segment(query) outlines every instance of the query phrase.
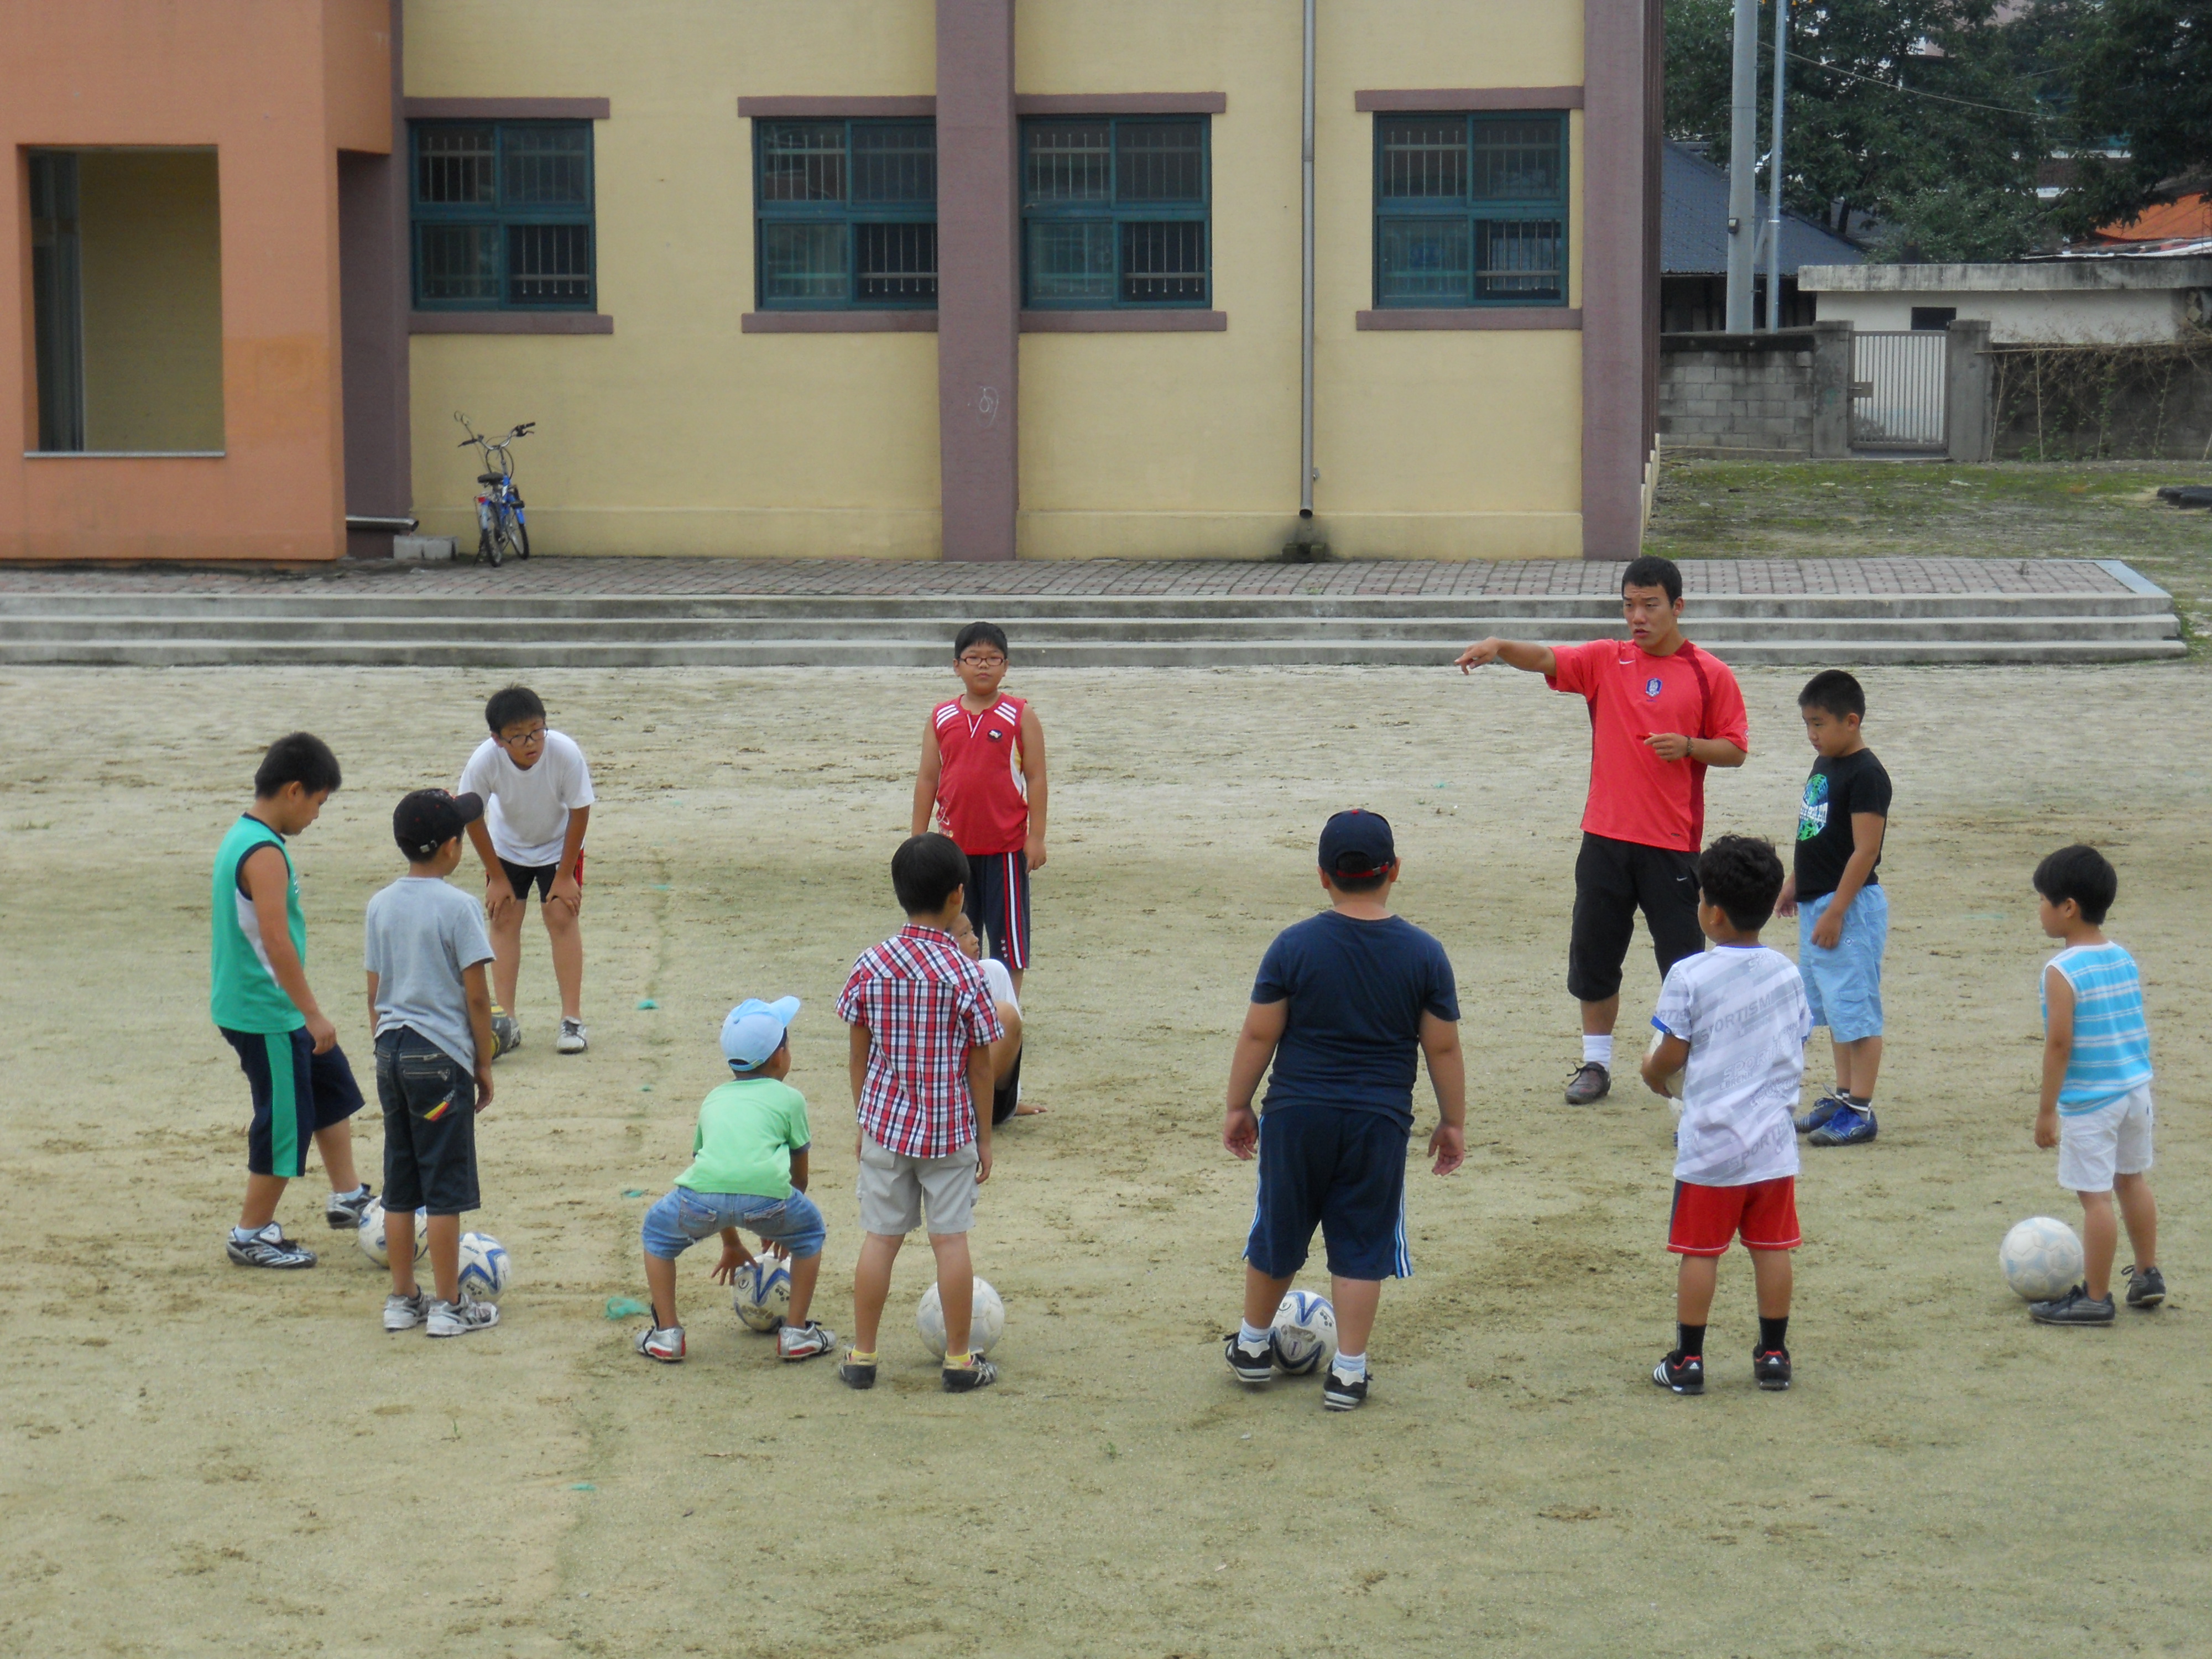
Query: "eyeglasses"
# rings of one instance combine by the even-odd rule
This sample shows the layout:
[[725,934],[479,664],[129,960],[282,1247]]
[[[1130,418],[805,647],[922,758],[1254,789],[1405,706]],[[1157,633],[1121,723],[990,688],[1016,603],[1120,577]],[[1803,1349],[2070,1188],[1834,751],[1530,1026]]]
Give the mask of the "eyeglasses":
[[504,744],[511,746],[526,746],[542,743],[545,736],[545,728],[540,726],[512,736],[501,735],[499,740]]
[[986,655],[971,653],[963,655],[957,659],[962,665],[980,670],[1003,666],[1008,659],[1003,655],[993,653]]

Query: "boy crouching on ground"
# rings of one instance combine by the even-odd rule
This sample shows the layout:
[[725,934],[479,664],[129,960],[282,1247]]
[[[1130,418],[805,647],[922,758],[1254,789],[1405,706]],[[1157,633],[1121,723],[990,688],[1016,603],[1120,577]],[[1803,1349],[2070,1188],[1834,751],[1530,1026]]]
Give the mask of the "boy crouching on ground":
[[[494,958],[479,907],[446,879],[460,863],[462,834],[483,811],[480,798],[433,789],[410,793],[393,813],[393,836],[409,862],[409,873],[372,897],[365,918],[365,966],[385,1139],[386,1233],[392,1285],[382,1322],[387,1333],[427,1325],[430,1337],[450,1337],[487,1328],[499,1322],[496,1305],[464,1297],[459,1282],[459,1216],[480,1205],[472,1121],[493,1099],[491,1001],[485,966]],[[426,1208],[435,1300],[425,1300],[415,1280],[414,1224],[416,1208]]]
[[1653,1381],[1679,1395],[1702,1395],[1704,1340],[1721,1256],[1739,1233],[1753,1261],[1760,1332],[1753,1354],[1753,1377],[1762,1390],[1787,1389],[1792,1378],[1786,1339],[1792,1288],[1791,1252],[1801,1243],[1794,1191],[1800,1156],[1792,1115],[1802,1082],[1804,1046],[1812,1030],[1810,1011],[1796,963],[1759,941],[1783,887],[1784,871],[1772,846],[1761,839],[1723,835],[1698,858],[1698,922],[1714,948],[1677,962],[1668,972],[1652,1021],[1661,1035],[1642,1064],[1645,1084],[1663,1097],[1671,1073],[1684,1073],[1668,1250],[1680,1256],[1677,1295],[1678,1345],[1655,1366]]
[[[1340,1348],[1323,1385],[1324,1408],[1341,1412],[1362,1406],[1368,1394],[1366,1350],[1384,1279],[1412,1275],[1404,1220],[1404,1185],[1417,1055],[1425,1055],[1441,1116],[1428,1145],[1436,1175],[1449,1176],[1464,1163],[1464,1079],[1453,969],[1438,941],[1389,910],[1390,891],[1401,872],[1389,823],[1378,815],[1354,810],[1333,816],[1319,839],[1320,880],[1332,908],[1282,932],[1263,957],[1231,1064],[1223,1140],[1237,1158],[1260,1160],[1256,1212],[1245,1253],[1248,1264],[1241,1329],[1224,1341],[1228,1364],[1240,1382],[1263,1384],[1273,1376],[1274,1313],[1305,1260],[1316,1224],[1324,1233]],[[1263,1118],[1252,1113],[1251,1097],[1273,1062]]]
[[801,1008],[798,998],[785,997],[772,1004],[751,998],[729,1012],[722,1028],[721,1046],[734,1078],[710,1092],[700,1106],[692,1164],[646,1215],[642,1226],[644,1267],[653,1300],[653,1325],[635,1339],[638,1353],[672,1364],[685,1358],[685,1340],[676,1298],[676,1258],[695,1243],[719,1232],[724,1247],[712,1277],[726,1285],[755,1260],[739,1239],[740,1226],[789,1255],[791,1283],[789,1309],[778,1335],[778,1358],[797,1362],[830,1351],[836,1336],[808,1317],[826,1236],[823,1218],[807,1193],[811,1137],[805,1097],[785,1082],[792,1065],[787,1029]]

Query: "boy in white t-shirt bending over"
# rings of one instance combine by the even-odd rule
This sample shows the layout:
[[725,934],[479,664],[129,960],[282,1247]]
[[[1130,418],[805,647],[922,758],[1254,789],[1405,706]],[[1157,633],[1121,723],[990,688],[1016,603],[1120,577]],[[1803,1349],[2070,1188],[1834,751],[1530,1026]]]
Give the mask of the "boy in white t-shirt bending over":
[[1682,1257],[1678,1275],[1678,1345],[1655,1366],[1653,1382],[1680,1395],[1702,1395],[1704,1340],[1721,1257],[1739,1234],[1753,1260],[1760,1331],[1752,1370],[1760,1389],[1787,1389],[1792,1378],[1786,1338],[1792,1288],[1791,1252],[1801,1242],[1793,1189],[1800,1160],[1793,1118],[1812,1022],[1802,976],[1791,959],[1759,942],[1784,884],[1784,871],[1773,846],[1762,839],[1726,835],[1716,840],[1698,858],[1698,922],[1712,949],[1676,962],[1666,976],[1652,1023],[1660,1034],[1642,1065],[1646,1085],[1664,1096],[1672,1073],[1683,1072],[1668,1249]]
[[480,795],[488,804],[484,817],[468,825],[468,834],[487,871],[485,904],[494,954],[494,1028],[500,1055],[521,1045],[521,1026],[514,1013],[524,914],[533,887],[540,896],[562,1006],[557,1053],[582,1054],[589,1044],[580,1011],[584,954],[580,924],[585,836],[594,797],[585,756],[573,739],[547,726],[544,706],[532,690],[515,684],[494,694],[485,707],[491,735],[471,754],[453,793]]

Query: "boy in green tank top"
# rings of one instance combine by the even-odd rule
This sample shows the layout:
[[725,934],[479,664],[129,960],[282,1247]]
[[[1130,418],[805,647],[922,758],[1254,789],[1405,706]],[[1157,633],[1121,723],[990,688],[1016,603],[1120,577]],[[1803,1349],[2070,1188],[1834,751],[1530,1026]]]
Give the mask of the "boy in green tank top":
[[340,781],[339,765],[328,746],[310,733],[295,732],[271,744],[256,773],[254,802],[230,829],[216,854],[211,884],[210,1012],[215,1023],[239,1055],[252,1095],[246,1193],[226,1252],[238,1266],[301,1269],[315,1265],[315,1254],[283,1237],[274,1215],[288,1181],[304,1175],[310,1140],[319,1152],[333,1187],[324,1213],[333,1231],[355,1228],[373,1195],[356,1178],[349,1120],[364,1103],[330,1020],[322,1013],[306,978],[306,926],[286,839],[310,827]]

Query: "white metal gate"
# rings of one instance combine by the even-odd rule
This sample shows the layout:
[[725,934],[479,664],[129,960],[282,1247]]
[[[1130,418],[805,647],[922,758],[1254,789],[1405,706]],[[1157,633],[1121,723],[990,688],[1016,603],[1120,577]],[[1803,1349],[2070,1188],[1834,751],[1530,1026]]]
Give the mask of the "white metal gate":
[[1947,447],[1946,396],[1948,331],[1920,331],[1854,332],[1852,338],[1850,444],[1856,449],[1943,451]]

